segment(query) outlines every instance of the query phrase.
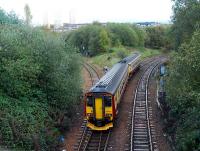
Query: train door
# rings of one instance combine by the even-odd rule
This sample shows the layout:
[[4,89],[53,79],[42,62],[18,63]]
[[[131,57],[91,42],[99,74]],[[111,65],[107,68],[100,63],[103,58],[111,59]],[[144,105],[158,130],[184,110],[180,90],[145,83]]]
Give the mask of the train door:
[[103,118],[103,105],[102,98],[95,98],[95,111],[96,119],[99,120]]

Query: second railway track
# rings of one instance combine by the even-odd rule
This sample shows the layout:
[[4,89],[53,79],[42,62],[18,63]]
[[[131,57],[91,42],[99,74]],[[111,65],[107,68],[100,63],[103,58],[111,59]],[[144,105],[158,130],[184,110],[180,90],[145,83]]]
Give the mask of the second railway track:
[[[156,58],[157,61],[149,60],[149,65],[145,62],[142,66],[142,68],[146,68],[142,75],[138,83],[137,89],[135,93],[134,104],[132,112],[133,113],[132,117],[131,132],[131,136],[130,141],[131,139],[130,147],[131,148],[127,150],[136,151],[155,151],[157,148],[156,142],[154,136],[155,138],[155,132],[153,126],[151,122],[151,108],[149,107],[148,96],[148,84],[150,76],[154,70],[162,60],[163,59]],[[96,132],[92,131],[86,127],[86,121],[84,121],[79,134],[78,135],[79,138],[77,144],[75,145],[74,150],[81,151],[106,151],[108,147],[108,141],[112,131]],[[91,80],[93,85],[99,80],[99,76],[95,70],[92,66],[88,64],[83,64],[84,68],[89,72]]]
[[133,109],[132,112],[131,131],[131,136],[130,141],[131,139],[130,146],[130,150],[133,151],[151,151],[158,150],[155,137],[155,131],[154,127],[152,123],[152,110],[149,104],[148,99],[148,90],[149,80],[151,75],[155,68],[159,65],[160,61],[155,61],[157,62],[153,62],[143,74],[138,82],[138,84],[135,92]]
[[83,66],[87,71],[89,73],[92,85],[92,86],[97,82],[99,82],[97,81],[101,78],[100,77],[98,73],[95,68],[91,65],[87,63],[84,63]]

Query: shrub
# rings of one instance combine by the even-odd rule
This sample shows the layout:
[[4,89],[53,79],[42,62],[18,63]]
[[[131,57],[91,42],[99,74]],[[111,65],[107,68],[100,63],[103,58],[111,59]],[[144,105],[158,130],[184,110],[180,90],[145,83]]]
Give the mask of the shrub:
[[101,53],[107,51],[107,48],[108,50],[110,46],[116,47],[122,46],[132,46],[130,47],[144,46],[144,42],[145,34],[143,30],[138,27],[134,25],[134,26],[130,24],[116,24],[110,23],[105,26],[105,27],[100,24],[94,23],[93,25],[89,25],[84,27],[82,27],[77,30],[67,34],[66,37],[66,41],[68,41],[72,43],[75,47],[77,47],[82,54],[87,56],[88,55],[93,56]]
[[171,39],[171,33],[170,35],[171,30],[171,27],[169,26],[158,26],[154,27],[147,27],[146,29],[146,33],[145,46],[151,48],[158,49],[163,48],[168,49],[172,49],[173,47],[173,43]]
[[120,51],[117,51],[117,56],[121,59],[125,58],[127,55],[126,51],[122,50],[118,50]]
[[199,142],[200,134],[200,124],[198,119],[200,118],[200,103],[199,101],[200,97],[199,93],[200,89],[199,83],[200,83],[199,71],[200,67],[200,32],[198,29],[194,34],[189,44],[185,43],[179,49],[179,51],[173,54],[172,61],[170,68],[170,74],[168,78],[167,85],[168,102],[171,109],[170,113],[174,119],[173,127],[173,131],[175,135],[176,146],[178,151],[182,151],[199,150],[200,148]]
[[113,38],[112,40],[112,44],[115,44],[120,43],[124,46],[134,46],[132,47],[138,46],[138,37],[137,33],[133,30],[129,24],[115,24],[111,23],[113,24],[108,24],[107,27],[110,33],[111,33],[111,37]]
[[[70,119],[75,105],[76,104],[80,94],[80,58],[75,49],[65,42],[63,38],[58,35],[54,35],[35,28],[28,27],[22,24],[9,24],[11,19],[7,16],[7,20],[4,18],[0,20],[6,20],[6,23],[0,25],[0,100],[0,142],[7,146],[15,148],[21,148],[18,150],[32,150],[38,146],[41,150],[48,150],[55,149],[57,141],[56,141],[63,124],[61,119]],[[69,123],[65,124],[66,128]]]
[[82,27],[75,31],[73,31],[66,37],[66,41],[68,41],[78,48],[80,52],[84,55],[88,55],[92,56],[106,51],[110,44],[110,40],[108,36],[108,34],[105,28],[100,25],[96,24],[92,25],[90,25],[83,27]]

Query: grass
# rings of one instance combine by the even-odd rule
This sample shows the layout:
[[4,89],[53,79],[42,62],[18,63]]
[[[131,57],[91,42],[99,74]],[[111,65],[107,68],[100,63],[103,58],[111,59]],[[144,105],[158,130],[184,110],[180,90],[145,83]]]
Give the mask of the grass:
[[162,52],[163,51],[159,50],[144,48],[138,48],[120,47],[119,48],[113,47],[115,48],[110,48],[107,53],[100,54],[91,58],[87,58],[87,61],[92,64],[95,64],[101,67],[108,66],[108,67],[112,67],[112,66],[123,58],[133,53],[134,52],[140,52],[142,56],[141,58],[143,59],[149,57],[150,57],[161,54]]
[[139,51],[142,55],[142,59],[143,59],[154,56],[159,55],[163,53],[162,50],[154,49],[144,48],[140,48]]

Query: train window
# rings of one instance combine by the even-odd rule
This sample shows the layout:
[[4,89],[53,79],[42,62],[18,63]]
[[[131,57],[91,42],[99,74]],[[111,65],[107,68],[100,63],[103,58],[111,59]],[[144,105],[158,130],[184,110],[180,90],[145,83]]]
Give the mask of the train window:
[[93,102],[94,98],[92,96],[88,96],[87,99],[87,106],[93,107],[91,106],[93,106]]
[[105,106],[107,107],[111,107],[112,105],[112,101],[111,96],[105,96],[104,98]]

